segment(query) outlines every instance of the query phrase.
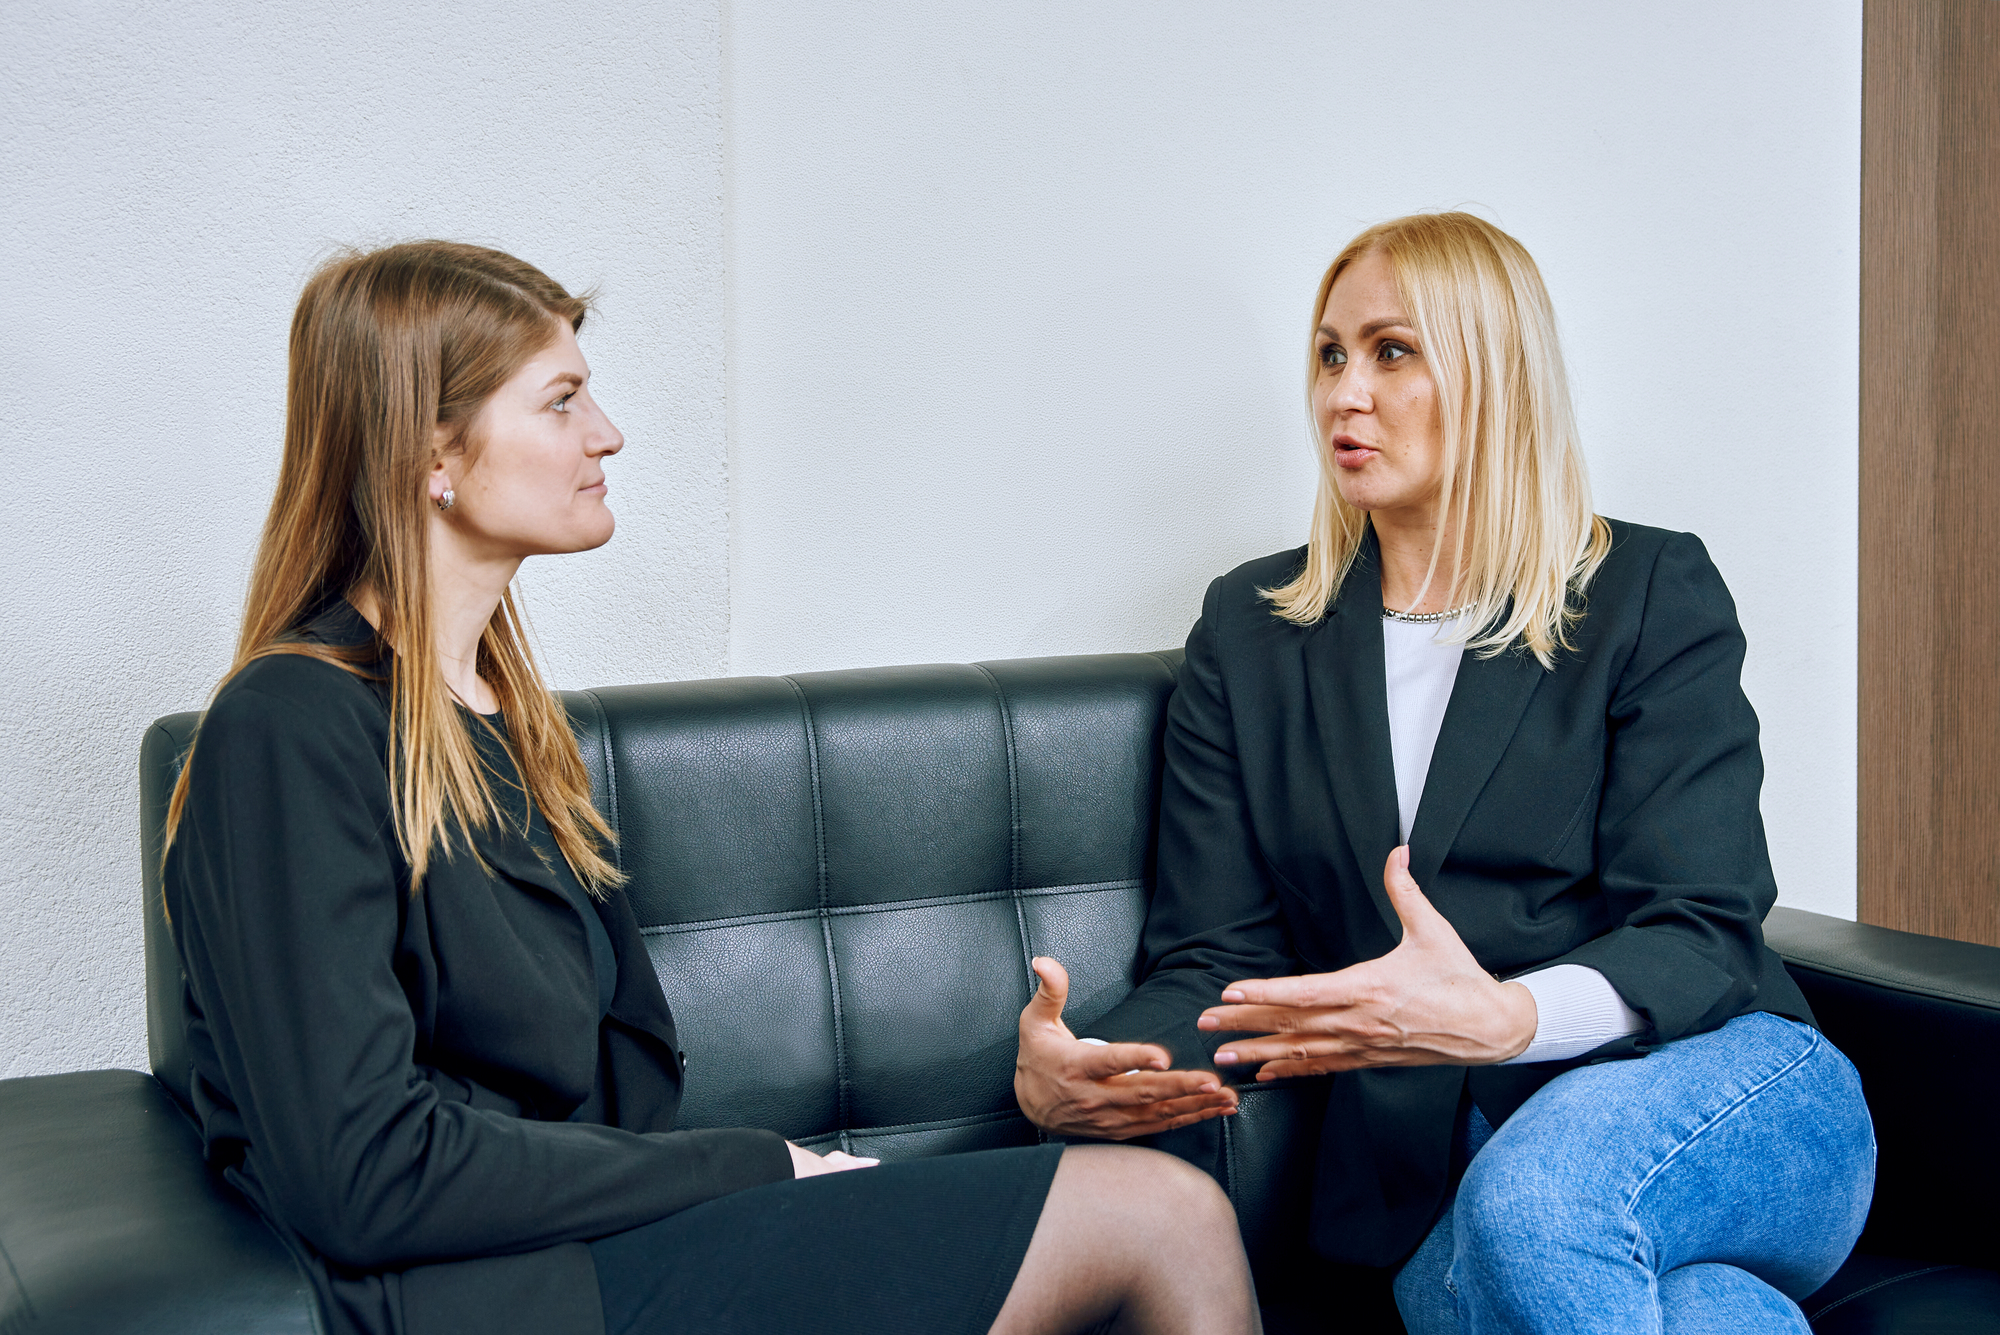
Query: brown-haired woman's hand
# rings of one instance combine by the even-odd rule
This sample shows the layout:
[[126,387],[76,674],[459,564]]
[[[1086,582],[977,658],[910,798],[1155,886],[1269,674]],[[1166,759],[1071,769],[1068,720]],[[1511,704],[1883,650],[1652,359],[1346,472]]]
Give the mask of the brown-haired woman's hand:
[[1248,1032],[1259,1036],[1232,1043],[1216,1054],[1217,1065],[1262,1065],[1256,1078],[1268,1080],[1376,1066],[1498,1063],[1524,1052],[1537,1032],[1537,1009],[1532,993],[1518,983],[1501,983],[1483,970],[1452,926],[1430,903],[1408,873],[1408,848],[1394,849],[1385,865],[1384,884],[1405,931],[1401,943],[1386,956],[1331,973],[1239,981],[1221,993],[1226,1004],[1206,1010],[1196,1023],[1202,1031]]
[[786,1141],[793,1163],[795,1179],[876,1166],[880,1163],[880,1159],[859,1157],[838,1150],[832,1151],[823,1156]]
[[1051,957],[1036,957],[1031,964],[1041,984],[1020,1015],[1015,1082],[1017,1101],[1031,1122],[1059,1135],[1121,1140],[1171,1129],[1235,1111],[1238,1096],[1213,1073],[1169,1070],[1169,1053],[1153,1044],[1086,1042],[1075,1037],[1061,1018],[1069,984],[1065,968]]

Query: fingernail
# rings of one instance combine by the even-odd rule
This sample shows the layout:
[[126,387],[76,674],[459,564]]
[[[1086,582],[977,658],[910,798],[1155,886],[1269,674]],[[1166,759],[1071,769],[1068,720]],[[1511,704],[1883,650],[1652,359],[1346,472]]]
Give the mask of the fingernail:
[[1206,1082],[1200,1087],[1199,1092],[1206,1094],[1216,1092],[1218,1086],[1212,1082]]
[[1219,1065],[1235,1064],[1238,1060],[1237,1054],[1231,1051],[1224,1050],[1215,1054],[1215,1062]]
[[1219,1021],[1216,1017],[1205,1015],[1199,1016],[1196,1023],[1199,1030],[1213,1031],[1219,1028]]
[[1224,990],[1221,994],[1221,999],[1225,1001],[1234,1002],[1240,1002],[1244,1000],[1244,995],[1237,989],[1231,988]]

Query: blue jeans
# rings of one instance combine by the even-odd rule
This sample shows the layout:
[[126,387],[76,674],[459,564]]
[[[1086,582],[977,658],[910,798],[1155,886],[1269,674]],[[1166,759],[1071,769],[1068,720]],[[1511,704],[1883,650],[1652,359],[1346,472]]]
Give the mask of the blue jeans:
[[1471,1159],[1452,1203],[1395,1279],[1396,1302],[1412,1335],[1601,1331],[1652,1335],[1754,1335],[1809,1331],[1795,1300],[1821,1286],[1844,1261],[1860,1232],[1872,1197],[1876,1142],[1853,1065],[1815,1029],[1766,1013],[1752,1013],[1716,1031],[1670,1043],[1643,1058],[1577,1068],[1545,1085],[1494,1133],[1472,1109],[1463,1144]]

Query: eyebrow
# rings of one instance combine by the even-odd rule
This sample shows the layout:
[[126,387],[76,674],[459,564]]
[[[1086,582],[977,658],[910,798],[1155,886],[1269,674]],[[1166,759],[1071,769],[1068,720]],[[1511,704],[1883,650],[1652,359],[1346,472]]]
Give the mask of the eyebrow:
[[[1368,322],[1361,327],[1358,337],[1367,338],[1384,329],[1395,327],[1414,328],[1413,324],[1405,316],[1397,316]],[[1320,327],[1320,332],[1333,339],[1339,339],[1338,332],[1324,322]]]
[[544,387],[544,391],[559,384],[567,383],[581,388],[584,382],[582,378],[573,373],[565,371],[557,373]]

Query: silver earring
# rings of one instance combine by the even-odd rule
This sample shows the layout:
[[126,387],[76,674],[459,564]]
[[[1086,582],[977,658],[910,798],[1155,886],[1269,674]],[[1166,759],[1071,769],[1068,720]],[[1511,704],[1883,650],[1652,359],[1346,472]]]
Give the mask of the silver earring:
[[455,491],[448,487],[435,502],[438,511],[449,511],[455,503]]

